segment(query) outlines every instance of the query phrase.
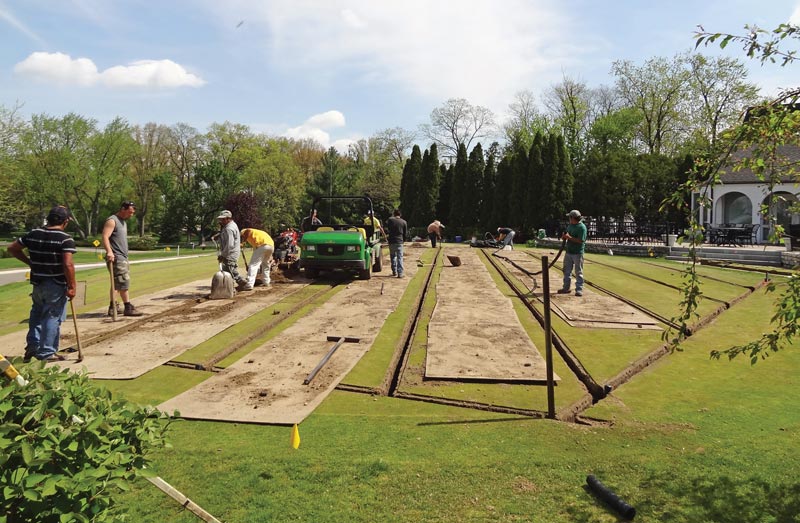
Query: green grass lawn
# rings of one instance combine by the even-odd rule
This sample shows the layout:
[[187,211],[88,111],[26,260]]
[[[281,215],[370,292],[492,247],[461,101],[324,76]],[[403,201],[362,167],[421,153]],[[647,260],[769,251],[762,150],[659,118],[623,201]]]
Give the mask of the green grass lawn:
[[[800,411],[797,391],[800,380],[800,347],[796,345],[752,367],[744,358],[733,362],[709,360],[708,351],[757,336],[768,327],[773,296],[758,290],[688,339],[683,351],[665,357],[584,413],[601,423],[581,425],[335,390],[300,427],[302,442],[298,451],[289,447],[290,428],[228,423],[179,421],[171,431],[172,448],[155,452],[153,468],[158,474],[224,522],[421,522],[613,522],[622,521],[584,488],[586,474],[593,473],[637,509],[636,522],[796,522],[800,513]],[[655,341],[649,333],[572,328],[554,321],[554,327],[581,352],[581,360],[598,376],[610,375],[634,357],[651,349]],[[401,390],[529,408],[543,408],[543,386],[486,384],[429,384],[415,378],[414,369],[424,364],[424,336],[417,336]],[[208,373],[162,366],[135,380],[98,383],[136,402],[156,404],[207,378]],[[423,273],[417,273],[396,312],[378,336],[382,346],[363,360],[344,381],[369,387],[380,383]],[[133,522],[193,522],[197,519],[142,480],[119,498]],[[215,260],[196,259],[179,262],[143,264],[133,276],[134,287],[148,292],[210,274]],[[29,299],[22,284],[0,286],[0,326],[11,325],[26,313]],[[649,303],[674,305],[673,291],[628,275],[617,292],[653,293]],[[555,370],[563,378],[555,393],[559,407],[581,396],[582,389],[558,357]],[[517,313],[536,346],[543,347],[541,329],[516,302]],[[619,271],[597,266],[589,278],[602,276],[610,286]],[[602,260],[636,271],[638,260],[617,256]],[[710,276],[725,280],[730,271],[705,268]],[[422,309],[430,311],[436,298],[430,294]],[[733,285],[716,281],[715,293]],[[98,288],[107,273],[99,269],[96,275]],[[195,357],[202,360],[208,354],[198,347]],[[90,302],[102,305],[102,291]],[[493,275],[503,293],[511,292]],[[423,318],[417,334],[426,331]]]

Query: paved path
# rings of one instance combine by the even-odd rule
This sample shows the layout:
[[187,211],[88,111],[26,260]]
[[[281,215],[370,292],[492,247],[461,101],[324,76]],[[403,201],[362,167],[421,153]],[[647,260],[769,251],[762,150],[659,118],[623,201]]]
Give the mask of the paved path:
[[[18,269],[12,269],[0,270],[0,285],[22,281],[25,281],[29,268],[20,268]],[[130,264],[149,263],[153,262],[172,261],[180,259],[195,258],[203,256],[209,256],[214,253],[209,254],[189,255],[179,257],[175,256],[160,258],[137,260],[130,261]],[[78,264],[75,266],[76,272],[89,269],[103,267],[107,266],[103,261],[96,263],[90,263]]]

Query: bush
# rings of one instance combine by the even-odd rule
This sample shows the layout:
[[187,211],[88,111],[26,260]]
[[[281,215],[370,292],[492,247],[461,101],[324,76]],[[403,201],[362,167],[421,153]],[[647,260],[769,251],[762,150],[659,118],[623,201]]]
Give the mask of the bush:
[[128,246],[130,250],[154,250],[157,246],[158,241],[156,237],[152,236],[134,236],[128,238]]
[[0,523],[60,521],[120,521],[122,516],[115,507],[113,496],[120,491],[128,490],[130,482],[136,477],[145,475],[144,468],[149,462],[147,455],[151,449],[168,446],[164,437],[171,419],[152,407],[139,407],[125,400],[113,399],[108,391],[92,384],[85,372],[73,373],[53,366],[45,368],[43,363],[32,363],[21,369],[30,382],[25,388],[4,380],[0,396]]

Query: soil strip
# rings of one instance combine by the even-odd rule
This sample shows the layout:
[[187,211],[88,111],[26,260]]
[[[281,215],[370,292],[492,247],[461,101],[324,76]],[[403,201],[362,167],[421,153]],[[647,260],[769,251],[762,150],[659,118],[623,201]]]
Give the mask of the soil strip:
[[462,264],[458,267],[443,266],[436,289],[437,303],[428,326],[428,342],[425,377],[431,379],[489,380],[540,382],[546,379],[545,361],[523,328],[509,298],[501,293],[491,278],[487,269],[473,250],[458,249]]

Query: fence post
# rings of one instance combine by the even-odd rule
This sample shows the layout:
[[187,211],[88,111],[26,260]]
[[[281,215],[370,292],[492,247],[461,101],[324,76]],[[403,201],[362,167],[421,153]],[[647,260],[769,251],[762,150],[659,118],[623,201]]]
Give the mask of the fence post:
[[550,289],[549,282],[549,271],[548,256],[542,256],[543,303],[544,307],[544,319],[546,362],[547,396],[548,404],[548,418],[555,419],[554,380],[552,346],[551,317]]

